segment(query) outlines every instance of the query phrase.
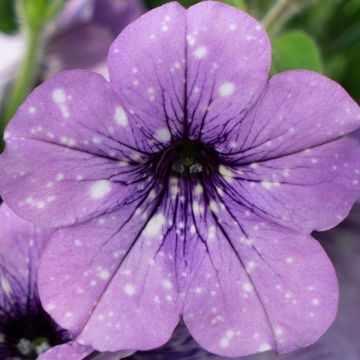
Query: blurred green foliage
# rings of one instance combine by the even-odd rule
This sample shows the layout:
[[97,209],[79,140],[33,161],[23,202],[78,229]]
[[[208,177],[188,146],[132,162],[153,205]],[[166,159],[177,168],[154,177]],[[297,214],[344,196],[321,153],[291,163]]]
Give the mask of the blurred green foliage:
[[65,3],[65,0],[19,0],[19,6],[23,11],[23,15],[25,19],[26,24],[32,29],[40,29],[57,14],[62,7]]
[[314,40],[306,33],[300,30],[292,30],[284,33],[274,39],[272,43],[272,50],[273,54],[272,59],[272,73],[276,73],[293,69],[308,69],[322,73],[323,71],[322,61],[318,47]]
[[0,0],[0,30],[1,32],[12,33],[16,31],[17,29],[17,23],[15,13],[15,1],[13,0]]
[[321,54],[324,67],[324,74],[342,84],[357,101],[360,102],[360,0],[318,0],[313,5],[297,16],[287,25],[287,29],[302,29],[312,36],[318,45]]
[[[271,39],[273,43],[273,62],[272,73],[294,68],[305,68],[321,72],[342,84],[359,103],[360,100],[360,0],[313,0],[312,5],[301,11],[291,19],[282,30]],[[261,20],[277,0],[222,0],[222,1],[246,11]],[[15,0],[0,0],[0,31],[11,33],[17,30],[17,24],[15,16]],[[46,11],[45,15],[37,10],[33,14],[34,22],[40,16],[51,17],[57,10],[46,5],[51,2],[56,8],[62,0],[19,0],[31,7],[37,6]],[[168,0],[144,0],[149,9],[163,4]],[[198,2],[197,0],[179,0],[183,6],[188,7]]]

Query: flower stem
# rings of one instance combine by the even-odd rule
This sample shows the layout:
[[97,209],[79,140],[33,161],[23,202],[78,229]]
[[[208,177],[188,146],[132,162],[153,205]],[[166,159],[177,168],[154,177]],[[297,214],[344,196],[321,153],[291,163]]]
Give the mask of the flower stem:
[[290,18],[305,7],[311,4],[315,0],[277,0],[274,5],[270,8],[269,12],[266,14],[262,21],[263,26],[267,29],[268,32],[272,35],[279,31],[287,22]]
[[15,113],[18,107],[22,102],[33,86],[33,83],[36,76],[36,66],[38,59],[41,41],[41,28],[34,29],[29,29],[27,47],[25,56],[16,79],[13,84],[5,107],[3,120],[1,124],[3,128]]

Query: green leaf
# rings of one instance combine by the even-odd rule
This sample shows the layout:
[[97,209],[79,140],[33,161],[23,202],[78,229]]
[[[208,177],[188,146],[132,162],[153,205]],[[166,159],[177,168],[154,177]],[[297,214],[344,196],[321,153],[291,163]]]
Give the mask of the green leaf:
[[271,73],[273,74],[293,69],[306,69],[319,72],[323,72],[322,60],[321,59],[320,52],[316,43],[312,38],[303,31],[296,30],[287,32],[274,39],[272,45],[273,57],[273,61]]
[[12,0],[0,0],[0,31],[9,33],[17,31],[17,27],[15,11],[15,2]]
[[235,7],[241,10],[246,11],[247,11],[247,6],[244,0],[221,0],[222,2]]

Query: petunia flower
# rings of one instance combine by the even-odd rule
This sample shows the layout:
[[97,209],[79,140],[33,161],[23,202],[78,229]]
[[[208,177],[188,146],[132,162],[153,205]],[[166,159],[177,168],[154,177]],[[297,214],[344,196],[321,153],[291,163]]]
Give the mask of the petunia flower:
[[271,52],[269,39],[259,23],[248,15],[222,3],[204,1],[186,10],[176,3],[169,3],[148,13],[127,27],[112,44],[108,59],[110,83],[97,74],[85,71],[70,71],[59,74],[35,89],[20,108],[6,130],[7,147],[0,160],[0,192],[7,203],[21,216],[38,223],[61,228],[52,238],[43,255],[39,272],[39,291],[44,307],[60,325],[78,336],[77,341],[101,351],[128,349],[148,350],[166,343],[181,317],[195,340],[208,351],[224,356],[239,356],[272,349],[282,354],[312,344],[323,334],[332,322],[337,312],[338,286],[334,270],[324,250],[310,235],[311,231],[329,229],[345,218],[359,194],[360,145],[359,140],[360,108],[339,85],[317,73],[299,70],[279,74],[268,80]]
[[[239,358],[239,360],[334,360],[342,359],[357,360],[360,354],[360,345],[359,340],[360,322],[358,308],[360,300],[360,271],[359,267],[360,245],[359,239],[360,227],[360,203],[355,205],[348,218],[337,228],[327,232],[316,234],[316,237],[320,237],[322,244],[332,260],[339,279],[340,289],[340,295],[339,310],[335,321],[327,333],[322,336],[316,343],[306,348],[279,357],[274,353],[268,352]],[[131,356],[128,360],[165,360],[169,359],[176,360],[184,359],[191,360],[213,359],[218,360],[225,358],[210,354],[199,346],[183,324],[179,324],[168,343],[161,348],[145,352],[138,352]]]
[[36,277],[40,255],[45,245],[54,231],[36,226],[18,217],[5,205],[0,205],[0,212],[0,353],[0,359],[31,360],[35,359],[44,360],[67,359],[78,360],[84,359],[88,354],[92,354],[94,360],[106,360],[119,359],[129,354],[129,352],[95,354],[92,348],[80,345],[73,341],[70,333],[58,326],[44,310],[40,302],[36,282]]

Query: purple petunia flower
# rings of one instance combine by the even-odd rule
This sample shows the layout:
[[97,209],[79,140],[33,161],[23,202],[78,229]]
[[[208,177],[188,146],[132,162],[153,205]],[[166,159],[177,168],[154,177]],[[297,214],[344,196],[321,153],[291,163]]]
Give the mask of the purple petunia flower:
[[16,359],[21,360],[29,360],[36,359],[43,360],[66,359],[79,360],[85,358],[88,354],[92,354],[92,360],[107,360],[118,359],[130,354],[127,352],[96,354],[92,348],[80,345],[73,341],[69,332],[58,326],[43,309],[40,302],[36,282],[36,277],[40,254],[54,230],[37,227],[15,215],[7,206],[1,204],[0,211],[0,339],[0,358],[4,360]]
[[329,327],[337,311],[338,287],[333,267],[320,245],[309,234],[314,230],[323,230],[333,227],[346,217],[360,190],[360,156],[359,136],[360,108],[340,86],[319,74],[307,71],[288,71],[267,80],[271,54],[268,37],[258,22],[246,14],[224,4],[204,1],[186,10],[176,3],[170,3],[148,13],[127,27],[112,44],[108,60],[111,83],[96,74],[84,71],[64,72],[47,81],[30,95],[9,125],[5,135],[7,147],[0,161],[0,189],[5,201],[24,218],[43,224],[63,227],[54,236],[44,252],[39,273],[39,290],[45,308],[61,326],[78,335],[77,341],[101,351],[128,349],[148,350],[166,343],[181,316],[194,339],[208,351],[226,356],[238,356],[271,349],[283,353],[311,344]]

